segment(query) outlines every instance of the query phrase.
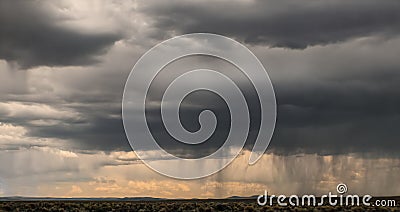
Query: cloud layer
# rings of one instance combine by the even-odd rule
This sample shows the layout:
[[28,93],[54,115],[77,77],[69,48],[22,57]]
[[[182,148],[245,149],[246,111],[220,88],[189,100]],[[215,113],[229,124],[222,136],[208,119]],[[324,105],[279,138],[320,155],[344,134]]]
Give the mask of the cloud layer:
[[[105,52],[113,43],[121,38],[121,35],[112,31],[106,32],[97,31],[84,32],[69,22],[77,21],[72,17],[68,16],[66,12],[62,11],[57,13],[50,9],[63,9],[68,12],[69,7],[63,8],[61,4],[53,4],[50,2],[43,2],[43,4],[37,4],[36,2],[0,1],[0,23],[2,27],[0,34],[0,58],[10,61],[15,61],[23,68],[27,68],[35,66],[55,66],[78,65],[88,65],[97,62],[96,56]],[[58,6],[62,8],[53,8]]]
[[[399,133],[397,129],[400,124],[399,102],[400,80],[400,2],[394,0],[306,1],[247,0],[232,4],[225,0],[213,1],[176,1],[164,2],[154,1],[138,2],[66,1],[18,2],[0,1],[0,123],[0,184],[0,194],[41,195],[136,195],[158,195],[161,188],[167,190],[161,196],[170,197],[181,193],[185,197],[194,190],[194,196],[213,197],[250,194],[246,187],[262,191],[266,187],[278,192],[321,192],[341,181],[346,181],[355,192],[375,192],[379,194],[398,194],[398,188],[389,185],[399,174]],[[278,119],[275,133],[267,153],[255,168],[247,167],[247,155],[241,157],[227,170],[204,181],[185,183],[174,188],[170,180],[157,175],[141,164],[132,152],[124,133],[121,115],[121,106],[124,84],[131,69],[140,56],[157,43],[176,35],[191,32],[211,32],[232,37],[248,46],[266,67],[275,89],[278,106]],[[201,148],[190,152],[189,157],[205,155],[220,145],[217,141],[226,136],[229,116],[222,101],[214,96],[198,93],[185,100],[182,109],[182,125],[194,132],[198,127],[199,106],[208,105],[220,113],[220,127],[214,140]],[[167,134],[161,132],[161,120],[156,117],[160,102],[154,101],[149,116],[155,132],[163,139],[170,151],[183,152],[180,146],[168,144]],[[178,72],[205,61],[203,59],[177,62],[157,78],[160,87],[167,85],[172,70]],[[235,71],[212,60],[206,60],[206,65],[228,73]],[[250,137],[255,137],[257,123],[252,124]],[[140,187],[138,194],[131,192],[133,186]],[[251,91],[239,79],[245,91]],[[253,148],[251,138],[246,149]],[[238,172],[250,175],[235,177]],[[248,103],[255,108],[254,98]]]
[[332,0],[326,1],[313,0],[309,1],[294,1],[286,0],[282,1],[270,0],[266,1],[258,0],[241,1],[235,4],[223,0],[221,1],[209,1],[203,2],[195,1],[168,3],[159,3],[155,1],[149,3],[144,7],[143,12],[152,18],[157,28],[164,32],[176,34],[198,32],[208,32],[222,34],[234,37],[244,42],[256,45],[264,45],[272,47],[280,47],[300,49],[316,45],[324,45],[332,43],[341,42],[360,37],[373,36],[377,35],[387,37],[396,36],[399,32],[400,16],[398,12],[400,8],[400,3],[395,0],[390,0],[383,3],[378,0],[354,0],[348,1],[344,0],[336,1]]

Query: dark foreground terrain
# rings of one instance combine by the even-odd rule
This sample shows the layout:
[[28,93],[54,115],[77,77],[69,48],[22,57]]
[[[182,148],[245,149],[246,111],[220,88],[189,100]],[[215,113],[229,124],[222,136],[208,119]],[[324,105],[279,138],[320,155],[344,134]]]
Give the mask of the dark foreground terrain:
[[178,211],[194,211],[198,212],[207,211],[276,211],[361,211],[400,211],[400,207],[398,203],[396,207],[388,207],[344,206],[338,206],[334,207],[330,206],[304,207],[291,207],[269,206],[259,206],[254,199],[248,200],[242,199],[244,200],[171,200],[149,201],[92,201],[88,200],[82,201],[6,201],[0,201],[0,211]]

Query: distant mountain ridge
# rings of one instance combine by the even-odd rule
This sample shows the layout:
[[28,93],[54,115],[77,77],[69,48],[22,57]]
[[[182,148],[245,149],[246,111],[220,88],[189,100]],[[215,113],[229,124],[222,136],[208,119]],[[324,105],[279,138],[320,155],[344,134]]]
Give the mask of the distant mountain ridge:
[[[0,197],[0,202],[4,202],[9,201],[9,202],[18,201],[27,201],[25,202],[32,201],[128,201],[137,202],[172,201],[214,201],[212,200],[221,201],[252,201],[257,199],[258,195],[254,195],[252,196],[246,196],[248,197],[240,196],[233,196],[225,198],[211,198],[203,199],[193,198],[189,199],[179,198],[165,198],[143,197],[127,197],[115,198],[113,197],[95,198],[84,197],[80,198],[65,198],[43,197],[28,197],[20,196]],[[373,197],[372,200],[381,199],[387,199],[396,200],[400,205],[400,196],[383,196],[379,197]],[[319,198],[321,197],[316,197]]]
[[[46,197],[33,197],[15,196],[11,196],[9,197],[0,197],[0,201],[155,201],[176,200],[211,200],[215,198],[213,198],[203,199],[194,198],[190,199],[176,198],[170,198],[172,199],[166,198],[144,197],[126,197],[116,198],[112,197],[94,198],[87,197],[77,198],[68,198]],[[259,196],[255,195],[253,196],[248,197],[238,196],[233,196],[225,198],[216,198],[214,199],[216,200],[236,200],[255,199]]]
[[163,198],[143,197],[132,197],[114,198],[110,197],[100,198],[63,198],[43,197],[30,197],[16,196],[13,196],[9,197],[0,197],[0,201],[158,201],[167,200]]

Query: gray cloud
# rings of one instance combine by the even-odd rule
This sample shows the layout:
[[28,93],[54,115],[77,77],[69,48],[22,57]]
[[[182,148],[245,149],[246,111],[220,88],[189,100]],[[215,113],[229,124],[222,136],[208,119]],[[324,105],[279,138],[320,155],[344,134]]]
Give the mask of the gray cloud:
[[389,37],[400,32],[400,2],[393,0],[382,2],[378,0],[359,0],[321,1],[317,0],[307,1],[274,0],[264,1],[260,0],[237,2],[233,4],[229,1],[187,1],[183,2],[179,1],[164,3],[155,2],[149,3],[141,10],[153,20],[155,27],[159,28],[160,32],[174,34],[198,32],[210,32],[234,37],[247,43],[267,45],[273,47],[283,47],[301,49],[315,45],[322,45],[344,41],[355,38],[376,35]]
[[91,64],[97,62],[96,55],[103,54],[113,43],[121,38],[121,35],[115,32],[85,32],[77,27],[65,27],[62,23],[67,21],[72,18],[55,12],[50,7],[48,2],[39,2],[35,1],[31,2],[15,1],[0,1],[0,24],[3,28],[0,32],[0,58],[10,61],[14,61],[24,68],[43,65],[48,66],[85,65]]
[[[278,104],[278,119],[276,131],[268,151],[283,154],[291,154],[301,152],[325,154],[335,154],[353,152],[379,152],[395,154],[399,144],[396,140],[400,134],[394,129],[400,123],[397,109],[400,104],[398,94],[400,77],[397,71],[400,67],[398,60],[400,42],[398,38],[398,26],[391,27],[397,16],[391,12],[397,3],[389,1],[373,8],[374,1],[338,3],[332,2],[331,6],[322,5],[317,1],[297,5],[299,10],[292,13],[285,12],[284,6],[289,2],[278,3],[270,1],[268,7],[259,1],[243,2],[240,8],[217,1],[212,7],[204,3],[184,2],[158,6],[150,3],[138,7],[150,30],[143,30],[151,35],[169,36],[172,31],[179,33],[194,29],[201,31],[213,31],[219,34],[227,34],[243,40],[251,41],[251,48],[265,65],[268,70],[275,88]],[[79,118],[56,118],[46,117],[50,124],[45,124],[42,117],[36,117],[25,113],[25,117],[12,115],[2,117],[2,121],[25,127],[29,136],[36,137],[66,139],[65,147],[87,150],[130,150],[124,132],[120,115],[123,87],[127,76],[137,58],[150,46],[145,35],[136,36],[131,35],[111,47],[107,54],[98,59],[103,61],[92,67],[62,67],[50,69],[45,67],[30,71],[29,82],[24,95],[3,95],[3,102],[13,101],[32,102],[47,104],[55,108],[79,114]],[[290,35],[275,36],[294,43],[301,43],[302,47],[317,44],[328,44],[323,46],[315,46],[302,50],[295,50],[276,48],[265,48],[265,44],[278,47],[273,40],[253,39],[264,35],[263,27],[245,22],[258,18],[254,23],[272,23],[268,17],[282,17],[276,23],[288,29],[296,29],[286,21],[295,21],[294,15],[303,12],[307,21],[308,14],[321,14],[321,20],[344,22],[353,4],[358,5],[360,10],[353,13],[354,17],[364,17],[367,10],[372,14],[386,10],[381,17],[374,16],[347,23],[342,28],[338,25],[330,26],[329,30],[321,30],[329,39],[322,42],[316,34],[310,33],[306,37]],[[224,109],[224,104],[219,104],[218,99],[208,96],[208,102],[202,94],[188,99],[187,105],[197,105],[193,108],[185,106],[181,115],[183,125],[193,131],[198,129],[197,116],[199,112],[198,107],[212,102],[216,112]],[[206,8],[210,8],[203,17],[212,19],[214,9],[224,6],[232,8],[211,23],[204,22],[199,15]],[[149,113],[157,137],[165,138],[163,142],[168,143],[167,135],[161,132],[162,128],[159,118],[153,119],[158,113],[154,110]],[[191,152],[203,155],[219,146],[218,142],[211,142],[203,148]],[[359,23],[365,31],[341,37],[352,22],[357,29]],[[226,136],[227,123],[222,120],[227,117],[222,116],[221,128],[215,136],[216,141]],[[252,140],[257,132],[257,123],[253,124],[247,148],[252,149]],[[208,30],[203,27],[215,27],[225,16],[237,22],[226,19],[226,26]],[[165,144],[171,151],[182,152],[179,145]],[[38,15],[38,19],[45,19],[46,26],[54,26],[45,14]],[[347,12],[334,18],[329,15],[332,11]],[[193,65],[193,61],[185,65],[181,63],[176,68],[184,69]],[[242,31],[238,30],[233,23],[243,26]],[[373,36],[368,38],[352,39],[360,36]],[[161,76],[159,83],[167,83]],[[172,20],[174,24],[170,25],[164,23]],[[56,124],[50,120],[62,120]],[[249,105],[255,106],[253,98]],[[385,21],[390,16],[394,19]],[[250,89],[244,85],[245,91]],[[10,71],[3,76],[9,76]],[[314,26],[323,26],[319,23]],[[167,11],[172,12],[167,16]]]
[[[320,47],[314,47],[301,51],[291,51],[280,49],[267,49],[259,47],[253,49],[266,65],[269,70],[275,88],[278,105],[278,117],[276,129],[269,151],[281,154],[314,153],[323,154],[339,154],[353,152],[375,152],[395,156],[399,147],[397,140],[400,134],[395,128],[400,124],[400,115],[397,108],[400,104],[398,93],[400,76],[398,72],[400,65],[396,57],[399,53],[400,40],[397,38],[386,40],[378,38],[371,38]],[[225,109],[223,104],[211,96],[203,96],[199,95],[186,104],[204,108],[211,107],[222,116],[221,110]],[[188,108],[182,107],[181,112],[181,121],[189,130],[198,129],[197,119],[200,108]],[[209,148],[217,148],[223,136],[202,147],[205,148],[194,153],[198,156],[206,153]],[[161,141],[167,143],[171,149],[182,150],[169,139],[169,134],[155,135],[165,140]],[[229,127],[227,117],[218,119],[222,124],[219,133],[224,133]],[[150,123],[156,133],[163,130],[160,119],[156,119],[155,124]],[[188,65],[182,64],[181,60],[178,67],[168,70],[168,66],[164,71],[168,71],[186,70]],[[168,77],[160,73],[159,77],[163,79],[159,84],[168,83]],[[252,140],[249,138],[247,148],[252,149]],[[257,130],[257,124],[250,128],[254,134]],[[196,60],[188,63],[193,67],[197,67]],[[160,116],[155,109],[149,115]],[[257,104],[254,99],[249,102],[252,107]],[[213,62],[207,61],[204,66],[208,67]],[[222,70],[221,65],[216,70]],[[201,149],[199,145],[196,150]]]
[[399,132],[394,128],[400,124],[400,115],[397,109],[400,104],[398,97],[399,84],[400,76],[398,72],[400,65],[395,55],[399,54],[400,39],[383,40],[378,37],[345,43],[307,49],[300,52],[280,50],[262,50],[258,48],[260,52],[264,52],[263,60],[270,69],[270,73],[275,86],[279,106],[278,111],[278,120],[275,135],[270,147],[270,151],[283,153],[304,152],[314,152],[322,154],[334,154],[348,152],[379,152],[385,154],[397,155]]

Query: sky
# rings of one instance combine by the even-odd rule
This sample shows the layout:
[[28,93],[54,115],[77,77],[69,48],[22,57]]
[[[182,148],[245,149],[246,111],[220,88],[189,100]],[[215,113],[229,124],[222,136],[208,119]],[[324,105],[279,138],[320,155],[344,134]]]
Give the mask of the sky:
[[[400,156],[400,109],[400,2],[396,0],[265,0],[241,0],[233,3],[227,0],[181,1],[6,1],[0,0],[0,133],[0,196],[104,197],[145,196],[173,198],[210,198],[263,194],[264,190],[278,194],[324,194],[335,191],[337,183],[346,183],[351,193],[378,195],[399,195]],[[257,106],[253,106],[255,120],[250,127],[249,138],[243,151],[227,168],[211,176],[196,180],[177,180],[158,174],[143,164],[133,152],[125,135],[121,113],[123,89],[132,67],[145,52],[160,42],[178,35],[197,32],[215,33],[232,38],[248,47],[258,58],[267,70],[275,91],[277,106],[277,119],[275,132],[267,151],[256,164],[249,166],[248,161],[257,127]],[[163,140],[165,148],[180,154],[184,149],[187,157],[201,157],[215,149],[228,130],[226,106],[218,97],[205,93],[198,93],[184,101],[182,124],[190,130],[198,129],[197,116],[200,108],[212,103],[212,108],[219,113],[221,121],[211,142],[194,151],[175,144],[169,144],[170,139],[163,129],[155,107],[150,109],[152,131]],[[157,99],[160,90],[168,84],[171,77],[198,61],[203,61],[226,72],[231,69],[205,56],[181,60],[156,79],[160,87],[154,87],[151,97]],[[251,93],[253,89],[238,79],[245,91]]]

